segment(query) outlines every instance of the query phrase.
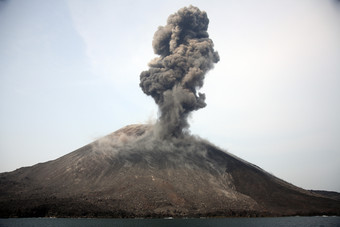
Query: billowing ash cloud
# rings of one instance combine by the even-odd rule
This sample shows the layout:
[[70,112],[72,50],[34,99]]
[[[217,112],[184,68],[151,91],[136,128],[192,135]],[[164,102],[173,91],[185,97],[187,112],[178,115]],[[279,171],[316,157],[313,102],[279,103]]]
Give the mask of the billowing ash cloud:
[[160,117],[158,124],[158,135],[163,138],[178,137],[188,131],[189,125],[187,119],[191,111],[197,110],[206,106],[205,99],[205,95],[196,91],[203,86],[203,82],[206,72],[213,68],[213,64],[219,62],[219,54],[213,50],[213,43],[207,32],[209,21],[206,13],[193,6],[180,9],[177,13],[170,15],[165,26],[160,26],[154,35],[153,44],[154,52],[161,56],[152,60],[149,64],[149,70],[141,73],[140,78],[140,86],[145,94],[152,96],[159,107]]

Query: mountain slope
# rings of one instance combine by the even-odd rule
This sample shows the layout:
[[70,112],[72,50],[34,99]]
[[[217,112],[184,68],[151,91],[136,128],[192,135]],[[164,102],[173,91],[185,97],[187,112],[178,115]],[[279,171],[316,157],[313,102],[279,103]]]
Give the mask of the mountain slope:
[[258,167],[220,150],[206,141],[190,136],[178,139],[164,140],[154,139],[151,126],[147,125],[129,125],[107,136],[55,160],[16,170],[12,172],[0,174],[0,217],[27,216],[75,216],[134,217],[197,216],[257,216],[290,215],[335,214],[340,215],[340,205],[339,201],[296,187],[273,176]]

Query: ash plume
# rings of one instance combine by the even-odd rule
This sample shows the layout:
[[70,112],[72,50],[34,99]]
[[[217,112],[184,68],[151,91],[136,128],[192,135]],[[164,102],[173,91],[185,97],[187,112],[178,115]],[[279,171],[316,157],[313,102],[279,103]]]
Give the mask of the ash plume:
[[169,16],[165,26],[160,26],[154,35],[153,44],[154,53],[160,55],[149,63],[149,70],[142,72],[140,76],[140,86],[145,94],[152,96],[159,108],[160,116],[156,127],[158,135],[162,138],[180,137],[188,132],[189,125],[187,118],[192,111],[197,110],[206,106],[205,99],[205,95],[196,91],[202,87],[205,75],[209,70],[213,68],[213,64],[219,62],[219,54],[213,49],[214,45],[207,32],[209,21],[206,12],[200,11],[197,7],[189,6],[181,9],[176,13]]

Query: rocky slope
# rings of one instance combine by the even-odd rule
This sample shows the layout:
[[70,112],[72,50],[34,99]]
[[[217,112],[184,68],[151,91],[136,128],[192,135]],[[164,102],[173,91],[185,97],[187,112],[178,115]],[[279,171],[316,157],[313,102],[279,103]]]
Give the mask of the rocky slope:
[[179,139],[163,140],[153,139],[151,126],[145,125],[130,125],[62,157],[55,160],[19,169],[15,171],[0,174],[0,217],[54,216],[63,217],[158,217],[174,216],[178,217],[219,216],[256,216],[311,215],[319,214],[340,215],[340,205],[339,201],[322,194],[304,190],[281,180],[271,175],[258,167],[221,150],[206,141],[188,135]]

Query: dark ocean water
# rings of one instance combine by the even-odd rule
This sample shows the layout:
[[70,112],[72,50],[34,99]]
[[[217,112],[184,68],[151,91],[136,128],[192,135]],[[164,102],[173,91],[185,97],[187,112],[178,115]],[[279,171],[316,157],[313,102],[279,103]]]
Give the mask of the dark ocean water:
[[0,219],[0,227],[15,226],[32,226],[42,227],[40,226],[49,227],[72,226],[76,227],[109,226],[125,227],[136,226],[146,226],[150,227],[167,226],[174,226],[178,227],[185,226],[205,227],[234,226],[242,226],[262,227],[273,226],[277,227],[286,226],[309,226],[313,227],[318,226],[327,227],[329,226],[340,227],[340,217],[281,217],[277,218],[222,218],[200,219],[87,219],[57,218],[24,218]]

